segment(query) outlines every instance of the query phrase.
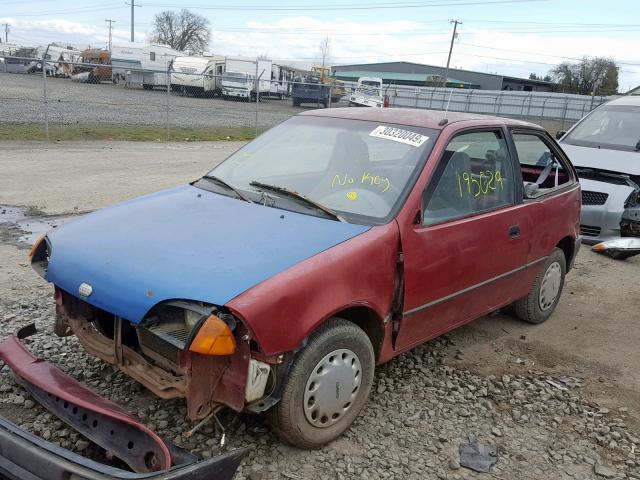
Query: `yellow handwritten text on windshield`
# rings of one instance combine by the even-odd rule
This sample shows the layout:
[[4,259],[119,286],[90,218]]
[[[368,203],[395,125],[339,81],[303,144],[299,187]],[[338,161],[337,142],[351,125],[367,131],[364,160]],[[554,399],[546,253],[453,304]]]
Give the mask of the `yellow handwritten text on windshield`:
[[333,178],[331,186],[334,188],[342,186],[358,184],[370,186],[376,186],[381,190],[382,194],[390,189],[391,185],[389,178],[377,175],[373,175],[368,172],[363,172],[361,176],[357,177],[354,177],[347,174],[341,175],[336,174]]

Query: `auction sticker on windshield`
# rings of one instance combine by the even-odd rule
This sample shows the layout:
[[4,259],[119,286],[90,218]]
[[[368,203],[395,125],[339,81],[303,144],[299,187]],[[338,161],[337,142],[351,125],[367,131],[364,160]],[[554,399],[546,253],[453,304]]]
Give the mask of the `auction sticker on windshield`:
[[371,136],[391,140],[410,145],[415,147],[419,147],[429,139],[429,137],[421,134],[402,129],[385,126],[377,126],[369,135]]

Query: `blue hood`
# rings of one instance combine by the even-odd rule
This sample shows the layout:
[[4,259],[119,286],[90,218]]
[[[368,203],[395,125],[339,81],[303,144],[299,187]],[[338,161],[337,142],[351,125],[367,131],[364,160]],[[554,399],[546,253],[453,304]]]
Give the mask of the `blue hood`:
[[138,324],[155,304],[169,299],[185,299],[223,305],[244,291],[310,257],[366,231],[370,228],[253,204],[188,186],[183,186],[138,198],[87,215],[48,233],[52,245],[47,280],[77,297],[80,284],[87,283],[94,288],[86,302]]

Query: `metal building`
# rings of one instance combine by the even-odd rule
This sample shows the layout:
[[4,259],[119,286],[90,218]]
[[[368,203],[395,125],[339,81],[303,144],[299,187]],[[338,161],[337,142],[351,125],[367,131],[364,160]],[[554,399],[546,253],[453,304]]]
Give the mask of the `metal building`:
[[[332,71],[336,78],[344,80],[353,81],[362,76],[367,76],[383,78],[384,83],[392,83],[405,85],[422,86],[429,85],[431,80],[435,77],[443,78],[446,69],[444,67],[408,62],[386,62],[378,63],[333,66]],[[548,92],[554,91],[554,84],[550,82],[458,69],[449,68],[447,78],[447,87],[454,88],[469,88],[487,90],[531,91]]]

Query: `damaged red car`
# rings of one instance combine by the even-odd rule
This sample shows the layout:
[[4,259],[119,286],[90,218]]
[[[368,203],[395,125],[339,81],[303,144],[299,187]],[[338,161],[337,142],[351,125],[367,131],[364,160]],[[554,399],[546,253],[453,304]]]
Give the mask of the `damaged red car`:
[[[508,119],[465,114],[403,109],[349,109],[307,111],[262,134],[194,183],[127,201],[89,214],[58,228],[32,247],[32,266],[55,287],[56,335],[75,335],[88,352],[114,365],[162,398],[185,398],[191,420],[203,419],[221,407],[266,414],[284,441],[302,448],[318,447],[338,437],[355,420],[370,394],[375,366],[471,320],[508,305],[527,323],[547,321],[560,299],[565,275],[572,265],[579,246],[580,187],[574,169],[554,139],[536,125]],[[20,377],[21,365],[11,365]],[[47,392],[46,380],[38,387]]]

